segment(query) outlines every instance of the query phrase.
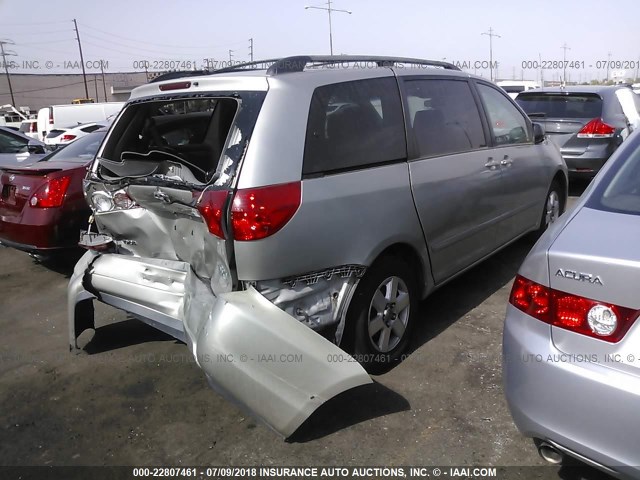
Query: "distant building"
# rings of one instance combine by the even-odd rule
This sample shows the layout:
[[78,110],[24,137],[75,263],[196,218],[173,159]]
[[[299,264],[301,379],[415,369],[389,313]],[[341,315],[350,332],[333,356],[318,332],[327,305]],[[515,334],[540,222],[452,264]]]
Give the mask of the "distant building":
[[[16,106],[28,106],[33,111],[50,105],[71,103],[75,99],[85,98],[85,88],[82,74],[11,74],[11,80]],[[87,74],[87,82],[89,98],[93,98],[96,102],[104,102],[106,89],[106,101],[127,101],[132,89],[145,83],[154,75],[143,72],[132,72],[130,73],[104,73],[104,82],[101,74]],[[6,76],[0,74],[0,105],[12,104]]]

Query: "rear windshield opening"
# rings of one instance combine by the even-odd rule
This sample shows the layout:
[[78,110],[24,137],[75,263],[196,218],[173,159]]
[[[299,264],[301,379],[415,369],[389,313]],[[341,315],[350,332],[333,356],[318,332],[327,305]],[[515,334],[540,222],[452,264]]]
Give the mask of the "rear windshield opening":
[[177,162],[187,167],[200,182],[207,182],[211,172],[215,172],[238,107],[238,101],[230,98],[190,98],[140,103],[128,106],[118,121],[102,153],[102,157],[110,161],[120,162],[134,156],[140,161],[139,154],[148,155],[147,160],[156,162],[167,161]]
[[602,99],[597,94],[566,94],[558,95],[546,93],[540,93],[532,94],[522,93],[515,100],[527,114],[537,114],[549,118],[571,118],[590,119],[602,117]]

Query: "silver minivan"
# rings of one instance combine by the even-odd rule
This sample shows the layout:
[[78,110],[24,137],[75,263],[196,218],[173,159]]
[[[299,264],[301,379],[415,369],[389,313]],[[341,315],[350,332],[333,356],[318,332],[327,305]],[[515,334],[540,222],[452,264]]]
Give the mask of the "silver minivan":
[[401,358],[418,317],[418,302],[444,283],[525,234],[544,229],[564,211],[567,195],[567,170],[558,150],[499,87],[446,63],[406,58],[341,56],[337,57],[293,57],[241,65],[204,75],[158,80],[136,89],[109,132],[86,179],[85,195],[94,213],[90,231],[82,235],[81,244],[89,250],[77,265],[69,286],[70,344],[76,350],[79,333],[94,327],[92,303],[95,299],[126,311],[187,343],[213,388],[240,403],[280,433],[288,437],[321,404],[343,390],[372,381],[363,368],[375,370]]

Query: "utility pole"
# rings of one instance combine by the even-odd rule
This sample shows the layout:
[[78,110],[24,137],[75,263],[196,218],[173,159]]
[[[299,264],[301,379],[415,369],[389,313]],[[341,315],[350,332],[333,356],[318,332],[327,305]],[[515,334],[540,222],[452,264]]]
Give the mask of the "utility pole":
[[249,51],[250,61],[252,62],[254,61],[253,42],[253,38],[250,38],[249,41]]
[[610,60],[612,55],[611,52],[608,52],[608,57],[606,69],[606,76],[605,83],[608,82],[609,78],[609,72]]
[[352,12],[347,10],[336,9],[332,7],[332,0],[328,0],[326,6],[327,7],[313,6],[305,6],[305,9],[316,9],[323,10],[328,12],[329,26],[329,36],[330,50],[330,54],[333,55],[332,29],[332,17],[331,19],[332,12],[338,12],[343,13],[352,14]]
[[107,102],[107,94],[105,81],[104,66],[102,59],[100,63],[101,69],[102,79],[103,87],[105,102]]
[[84,62],[83,55],[80,38],[76,19],[73,19],[76,35],[76,37],[78,44],[83,75],[85,91],[85,98],[89,98],[88,95],[88,88]]
[[232,60],[233,54],[234,51],[230,49],[229,51],[228,49],[229,57],[229,62],[230,66],[232,64]]
[[489,36],[490,42],[490,80],[492,81],[494,80],[493,71],[493,62],[492,43],[493,37],[501,38],[501,36],[494,33],[492,27],[490,27],[488,32],[481,33],[481,35],[485,35]]
[[98,104],[99,102],[98,90],[97,83],[97,74],[94,74],[94,84],[96,99],[95,99]]
[[561,48],[562,48],[564,52],[563,55],[563,83],[566,87],[567,80],[566,75],[566,54],[567,50],[571,50],[570,49],[565,42]]
[[9,51],[5,51],[4,46],[6,44],[14,44],[14,42],[9,40],[0,40],[0,50],[7,80],[8,85],[12,104],[15,108],[15,101],[11,81],[8,66],[6,59],[7,56],[17,56],[16,52]]

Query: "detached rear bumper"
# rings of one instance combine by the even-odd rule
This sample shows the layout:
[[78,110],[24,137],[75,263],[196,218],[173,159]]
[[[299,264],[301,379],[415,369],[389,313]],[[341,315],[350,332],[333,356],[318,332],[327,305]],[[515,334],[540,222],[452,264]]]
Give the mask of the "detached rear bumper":
[[254,289],[225,293],[214,296],[209,285],[195,275],[188,264],[182,262],[111,255],[101,255],[88,251],[77,264],[68,288],[69,332],[71,350],[77,349],[77,337],[83,330],[94,327],[91,302],[96,299],[132,313],[142,320],[186,342],[214,389],[243,406],[285,437],[291,435],[319,406],[332,397],[348,389],[371,382],[363,368],[336,346],[271,303]]

